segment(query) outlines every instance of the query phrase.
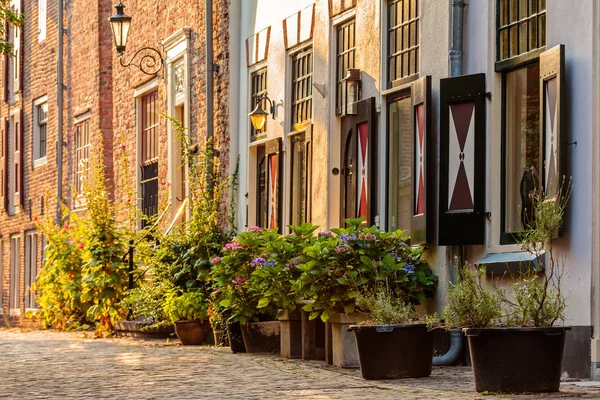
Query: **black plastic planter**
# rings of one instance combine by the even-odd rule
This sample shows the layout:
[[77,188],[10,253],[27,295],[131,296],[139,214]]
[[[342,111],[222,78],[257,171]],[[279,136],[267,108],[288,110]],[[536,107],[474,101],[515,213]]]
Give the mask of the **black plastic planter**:
[[355,332],[361,371],[363,379],[374,380],[427,377],[431,374],[433,353],[433,335],[429,332],[425,324],[415,324],[411,325],[352,325],[349,329]]
[[233,353],[245,353],[246,349],[244,343],[240,323],[233,323],[228,326],[228,336],[230,347]]
[[527,392],[555,392],[559,390],[561,373],[561,365],[566,331],[570,328],[560,327],[553,328],[525,328],[465,329],[468,338],[476,391],[481,392],[508,392],[512,393]]
[[266,321],[264,322],[250,322],[244,325],[241,325],[241,329],[245,347],[247,353],[280,353],[280,321]]

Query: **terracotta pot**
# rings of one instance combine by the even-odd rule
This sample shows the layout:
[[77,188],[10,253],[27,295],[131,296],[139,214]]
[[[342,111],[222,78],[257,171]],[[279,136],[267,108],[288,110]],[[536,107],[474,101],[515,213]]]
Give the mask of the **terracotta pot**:
[[177,321],[175,324],[175,331],[180,341],[184,345],[198,345],[202,344],[207,333],[210,328],[210,323],[203,321],[185,321]]

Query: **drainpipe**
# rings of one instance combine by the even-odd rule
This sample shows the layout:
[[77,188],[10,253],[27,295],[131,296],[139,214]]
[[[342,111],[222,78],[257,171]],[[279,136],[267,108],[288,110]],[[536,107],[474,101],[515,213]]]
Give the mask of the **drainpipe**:
[[63,20],[63,0],[58,0],[58,47],[57,70],[57,118],[58,122],[57,137],[57,200],[56,223],[61,226],[62,218],[62,191],[63,159],[63,94],[64,90],[63,77],[63,37],[64,33]]
[[[214,72],[218,72],[213,62],[213,0],[206,0],[206,13],[205,11],[206,19],[206,140],[208,141],[212,139],[214,135],[214,101],[213,97],[214,89]],[[212,157],[208,160],[208,167],[209,177],[212,177],[213,167],[213,162]],[[209,189],[212,189],[213,183],[213,178],[208,181]],[[209,153],[211,153],[214,148],[214,143],[210,143]]]
[[[452,46],[449,53],[450,63],[450,76],[458,76],[463,75],[463,61],[464,11],[466,4],[464,0],[451,0],[453,18],[452,23]],[[449,350],[445,355],[433,358],[433,365],[440,366],[453,365],[459,360],[463,352],[463,332],[459,329],[450,331],[451,341],[451,345]],[[449,249],[449,258],[448,262],[451,267],[450,274],[450,282],[455,283],[458,277],[458,272],[464,263],[464,256],[465,250],[464,246],[451,246]]]

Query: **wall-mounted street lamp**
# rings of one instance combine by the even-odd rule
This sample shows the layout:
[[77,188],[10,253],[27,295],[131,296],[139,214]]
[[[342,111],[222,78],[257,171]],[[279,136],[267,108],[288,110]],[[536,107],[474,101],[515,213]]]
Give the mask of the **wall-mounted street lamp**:
[[358,102],[361,97],[361,69],[348,69],[347,74],[343,81],[344,88],[343,111],[343,115],[358,115]]
[[[276,111],[275,102],[270,99],[266,93],[259,96],[256,100],[257,104],[255,108],[252,112],[248,114],[254,129],[258,131],[263,129],[269,115],[271,115],[274,120]],[[270,113],[266,112],[261,106],[262,100],[267,100],[269,105]]]
[[[134,66],[139,69],[144,73],[148,75],[153,75],[157,73],[163,68],[164,61],[160,51],[151,47],[144,47],[139,50],[130,58],[128,62],[123,62],[123,55],[126,49],[127,42],[131,24],[132,17],[125,14],[124,9],[125,7],[121,1],[115,6],[116,14],[108,18],[111,28],[115,47],[121,66],[126,67]],[[139,54],[139,62],[133,63]]]

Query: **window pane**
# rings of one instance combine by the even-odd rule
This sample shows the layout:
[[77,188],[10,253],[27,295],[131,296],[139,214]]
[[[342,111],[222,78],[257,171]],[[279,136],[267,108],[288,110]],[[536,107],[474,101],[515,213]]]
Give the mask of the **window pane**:
[[522,22],[524,23],[519,24],[519,54],[521,54],[527,52],[527,42],[528,44],[527,35],[528,26],[527,22]]
[[520,0],[519,3],[519,18],[522,19],[527,18],[529,14],[528,13],[528,0]]
[[539,25],[538,29],[539,35],[539,47],[542,47],[546,45],[546,15],[544,14],[539,17]]
[[510,28],[509,27],[510,45],[510,57],[512,57],[518,55],[518,25],[517,27],[516,25]]
[[504,59],[509,57],[509,48],[508,31],[509,30],[505,29],[501,31],[500,32],[500,59]]
[[389,149],[388,158],[389,162],[388,179],[389,190],[388,195],[389,213],[388,226],[390,230],[400,229],[404,230],[406,234],[410,234],[410,226],[412,215],[411,209],[412,167],[413,136],[412,131],[412,105],[410,96],[393,102],[389,104],[388,123],[389,129],[388,133]]
[[509,22],[509,10],[508,1],[504,0],[500,0],[500,22],[501,26],[506,26]]
[[537,177],[540,159],[539,144],[539,65],[537,63],[506,74],[506,96],[504,100],[506,124],[505,143],[506,148],[505,161],[505,232],[519,232],[531,218],[532,205],[529,195],[538,185]]
[[510,0],[510,7],[509,11],[510,15],[510,22],[516,22],[518,19],[518,0]]
[[529,49],[534,49],[538,47],[537,44],[538,35],[537,26],[537,18],[534,18],[529,21]]

